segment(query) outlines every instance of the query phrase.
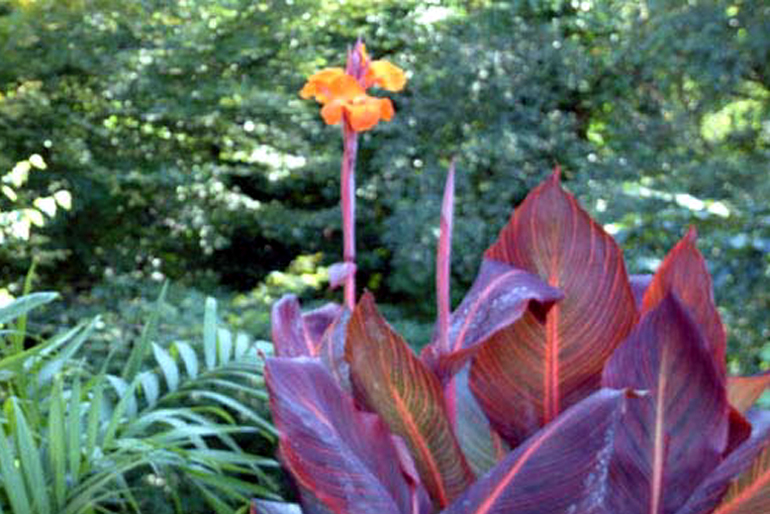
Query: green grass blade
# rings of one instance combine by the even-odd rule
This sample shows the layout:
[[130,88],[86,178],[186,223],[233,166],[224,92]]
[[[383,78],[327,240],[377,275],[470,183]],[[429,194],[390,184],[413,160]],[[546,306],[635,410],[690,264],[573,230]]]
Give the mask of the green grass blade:
[[228,330],[224,328],[220,328],[218,331],[219,360],[220,364],[227,364],[231,359],[233,351],[233,346],[232,333]]
[[34,506],[40,514],[51,514],[51,508],[46,485],[46,479],[40,457],[40,452],[35,444],[33,435],[30,430],[23,412],[17,400],[13,400],[13,406],[15,421],[15,435],[18,442],[19,456],[22,472],[31,495]]
[[149,406],[152,407],[156,404],[160,394],[160,387],[158,379],[155,373],[150,371],[144,371],[139,374],[138,378],[142,386],[142,390]]
[[[23,351],[24,347],[24,340],[26,336],[27,317],[29,310],[20,315],[17,320],[16,327],[16,332],[12,340],[13,352],[14,354]],[[32,284],[36,266],[36,261],[34,258],[25,279],[22,295],[24,296],[29,295],[32,289]]]
[[56,377],[50,398],[50,406],[48,420],[48,450],[50,465],[53,475],[53,493],[54,507],[57,511],[63,506],[66,495],[66,467],[67,459],[65,426],[63,388],[61,377]]
[[5,487],[10,504],[11,509],[14,514],[22,514],[32,512],[32,507],[22,477],[17,468],[15,452],[4,432],[0,429],[0,476]]
[[104,388],[106,381],[103,375],[99,375],[94,379],[96,380],[94,385],[88,413],[86,447],[85,458],[84,462],[88,465],[94,457],[101,419],[101,413],[104,401]]
[[69,409],[67,423],[69,471],[73,482],[78,482],[80,473],[82,433],[81,426],[81,382],[79,377],[76,377],[73,382],[72,389],[70,395]]
[[250,339],[248,335],[242,332],[238,332],[236,337],[234,351],[234,355],[235,359],[241,359],[252,346]]
[[[42,385],[46,383],[57,373],[63,368],[64,364],[70,360],[92,333],[99,321],[98,316],[87,324],[84,329],[79,332],[67,345],[55,359],[49,361],[43,366],[38,375],[38,384]],[[78,328],[82,328],[81,324]]]
[[204,357],[206,368],[210,370],[216,366],[217,352],[217,303],[215,299],[211,297],[207,297],[205,305],[203,334],[204,348]]
[[261,416],[255,411],[242,403],[227,396],[216,392],[208,391],[196,391],[195,394],[198,399],[202,399],[207,398],[216,402],[238,413],[245,418],[253,422],[260,427],[267,433],[277,436],[277,432],[275,428],[271,423]]
[[58,293],[52,292],[38,292],[23,296],[18,298],[8,305],[0,308],[0,324],[5,324],[16,319],[20,318],[39,306],[49,303],[59,297]]
[[197,378],[199,369],[198,358],[195,352],[191,346],[184,342],[176,342],[171,348],[178,353],[184,363],[187,374],[191,379]]
[[154,343],[152,345],[153,354],[163,373],[167,386],[170,391],[176,391],[179,385],[179,371],[176,363],[166,350]]
[[154,336],[164,303],[168,288],[168,280],[163,285],[155,306],[146,324],[144,325],[140,339],[133,348],[129,356],[122,378],[131,383],[139,371],[144,360],[148,352],[151,339]]
[[56,336],[51,338],[45,342],[37,345],[24,351],[7,357],[0,360],[0,371],[16,368],[22,364],[27,360],[39,355],[43,356],[50,354],[60,347],[65,344],[80,331],[85,324],[81,324],[76,327]]
[[194,481],[193,482],[196,486],[201,492],[209,505],[214,509],[215,514],[234,514],[233,509],[215,495],[209,491],[206,487],[201,484]]
[[[140,381],[134,380],[128,387],[125,392],[121,397],[112,413],[111,418],[105,430],[102,446],[106,450],[110,448],[114,442],[117,431],[122,421],[123,415],[127,413],[131,404],[136,404],[135,394],[135,390]],[[113,386],[116,384],[113,381]]]
[[[112,375],[105,375],[108,381],[115,391],[121,402],[125,402],[125,413],[129,416],[133,417],[138,411],[138,404],[131,385],[120,377]],[[137,378],[134,382],[138,383],[140,382]],[[128,393],[130,389],[132,393]]]

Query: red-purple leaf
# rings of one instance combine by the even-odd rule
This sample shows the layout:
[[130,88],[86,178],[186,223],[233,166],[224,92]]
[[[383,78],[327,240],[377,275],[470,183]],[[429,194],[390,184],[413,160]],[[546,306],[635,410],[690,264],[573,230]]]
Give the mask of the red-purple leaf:
[[756,375],[741,377],[729,377],[727,381],[727,393],[730,404],[742,413],[746,413],[754,404],[770,385],[770,370]]
[[723,378],[726,376],[726,336],[714,300],[711,280],[704,258],[696,247],[697,231],[692,226],[686,234],[667,255],[646,291],[643,302],[643,312],[651,310],[670,292],[675,293],[689,311],[703,334],[705,343]]
[[[626,404],[637,400],[623,391],[605,389],[597,392],[568,409],[552,422],[540,430],[506,457],[486,475],[475,483],[442,514],[587,514],[595,512],[602,507],[615,436],[621,412]],[[612,514],[627,514],[620,509]]]
[[752,425],[743,414],[732,406],[729,407],[728,429],[728,442],[724,454],[725,456],[731,453],[751,436],[752,430]]
[[423,483],[435,502],[442,507],[462,492],[472,480],[473,476],[453,434],[447,417],[440,384],[437,378],[415,355],[399,335],[393,331],[377,310],[372,295],[367,292],[357,306],[349,322],[346,344],[346,359],[350,365],[350,375],[356,397],[367,407],[377,412],[387,424],[391,432],[402,437],[410,450]]
[[476,354],[471,370],[471,388],[496,429],[515,446],[562,411],[599,388],[604,363],[637,321],[636,309],[620,249],[612,238],[560,186],[558,172],[532,192],[518,208],[494,245],[487,250],[484,257],[511,265],[539,276],[547,284],[562,291],[565,298],[553,305],[545,315],[545,324],[530,310],[511,326],[492,335]]
[[543,314],[558,300],[563,299],[563,294],[557,289],[547,285],[537,276],[501,262],[485,259],[474,283],[460,305],[452,315],[448,338],[448,346],[445,350],[438,339],[424,349],[422,356],[425,362],[432,366],[439,376],[446,379],[462,367],[473,355],[479,349],[479,345],[487,340],[495,333],[511,325],[522,316],[533,301],[538,303],[537,314]]
[[285,295],[273,305],[271,313],[271,325],[272,337],[276,356],[286,357],[317,356],[323,334],[335,318],[341,313],[342,307],[332,303],[303,315],[298,299],[293,295]]
[[338,386],[328,371],[318,359],[299,357],[295,358],[268,358],[266,365],[266,381],[270,394],[271,411],[280,435],[280,449],[283,461],[300,487],[305,489],[336,514],[391,513],[411,513],[412,500],[406,480],[400,469],[398,454],[386,426],[378,416],[357,410],[351,397]]
[[331,265],[328,270],[329,276],[330,288],[335,289],[343,284],[348,277],[356,274],[356,266],[354,263],[346,262],[339,262]]
[[637,328],[612,356],[604,372],[604,386],[647,390],[647,396],[629,405],[616,437],[616,456],[611,467],[610,493],[608,497],[609,512],[622,512],[626,514],[671,514],[683,505],[694,489],[720,462],[728,441],[728,421],[729,409],[724,386],[717,368],[707,351],[698,328],[680,301],[673,294],[667,294],[656,307],[644,315]]
[[678,514],[758,514],[770,512],[770,412],[760,411],[751,411],[748,416],[754,428],[751,437],[726,458],[699,486]]

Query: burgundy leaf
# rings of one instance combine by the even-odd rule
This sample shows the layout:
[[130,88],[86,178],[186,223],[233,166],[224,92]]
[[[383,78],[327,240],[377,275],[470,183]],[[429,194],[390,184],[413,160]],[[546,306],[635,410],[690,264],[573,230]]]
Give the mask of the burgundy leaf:
[[[597,392],[570,408],[535,434],[506,457],[486,475],[478,480],[442,514],[586,514],[598,511],[603,505],[608,472],[620,415],[627,403],[638,400],[621,391],[605,389]],[[626,514],[621,510],[612,514]]]
[[356,264],[349,262],[339,262],[331,265],[328,270],[329,276],[330,288],[335,289],[343,284],[348,277],[356,274]]
[[487,340],[495,333],[511,325],[522,316],[533,301],[538,303],[536,312],[541,314],[546,312],[554,302],[563,298],[563,294],[557,289],[546,284],[537,276],[501,262],[485,259],[482,263],[479,273],[472,287],[452,316],[448,339],[449,346],[444,350],[438,339],[423,350],[423,359],[433,367],[441,377],[446,379],[462,367],[473,355],[479,349],[479,345]]
[[408,484],[399,466],[399,457],[386,426],[376,415],[359,411],[355,408],[352,398],[338,386],[329,372],[317,358],[268,358],[266,364],[266,381],[270,394],[270,404],[275,424],[280,434],[280,450],[284,463],[300,487],[305,489],[335,514],[392,513],[411,513],[411,498]]
[[724,380],[726,373],[726,336],[714,300],[711,280],[704,258],[696,247],[697,231],[692,226],[686,234],[667,255],[646,291],[643,302],[643,312],[651,310],[670,292],[675,293],[689,311],[703,334],[705,343]]
[[578,204],[574,197],[561,189],[558,171],[552,177],[532,191],[518,208],[494,245],[487,250],[485,257],[535,274],[550,286],[563,292],[565,298],[553,305],[545,315],[545,322],[529,310],[512,325],[493,334],[475,355],[471,371],[471,388],[496,429],[514,446],[554,418],[562,411],[599,388],[602,370],[607,359],[636,323],[637,314],[621,251],[615,242]]
[[604,372],[604,386],[618,388],[629,388],[648,391],[647,396],[629,405],[616,437],[616,455],[611,466],[608,501],[609,511],[627,514],[671,514],[682,506],[697,485],[719,464],[728,442],[728,425],[729,407],[724,386],[715,363],[707,351],[700,332],[684,306],[673,294],[667,294],[656,307],[644,315],[637,328],[612,356]]
[[685,505],[677,514],[758,514],[770,512],[770,412],[762,411],[751,411],[748,416],[754,428],[751,437],[726,458],[698,487]]
[[630,275],[629,278],[630,285],[633,293],[637,309],[641,311],[643,303],[643,299],[646,291],[652,281],[653,275],[647,274],[637,274],[635,275]]
[[746,413],[754,404],[770,385],[770,370],[756,375],[741,377],[729,377],[727,381],[727,391],[730,404],[742,413]]
[[751,436],[752,430],[752,425],[743,414],[732,406],[729,409],[728,428],[728,442],[724,454],[725,456],[731,453]]
[[336,304],[330,303],[320,308],[303,315],[298,299],[293,295],[285,295],[273,305],[271,313],[271,323],[272,337],[276,356],[287,357],[310,356],[316,356],[324,333],[334,319],[340,315],[342,307]]
[[351,380],[356,397],[368,408],[377,412],[387,424],[391,432],[402,437],[409,448],[425,487],[439,506],[445,506],[465,489],[473,477],[453,433],[446,413],[441,386],[437,378],[415,355],[399,335],[394,332],[377,310],[372,295],[366,292],[357,306],[349,322],[346,345],[346,359],[350,365]]

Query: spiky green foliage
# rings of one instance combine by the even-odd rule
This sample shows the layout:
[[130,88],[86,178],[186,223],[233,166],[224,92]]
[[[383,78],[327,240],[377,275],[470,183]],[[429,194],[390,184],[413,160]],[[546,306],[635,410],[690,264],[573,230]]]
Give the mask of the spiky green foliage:
[[[147,322],[139,340],[135,342],[121,376],[107,372],[109,362],[94,370],[81,355],[99,320],[89,321],[19,352],[9,341],[28,335],[12,328],[2,332],[0,371],[7,386],[0,418],[0,512],[19,514],[122,512],[244,512],[249,498],[256,496],[274,497],[277,486],[269,474],[276,461],[245,450],[245,442],[259,441],[268,454],[275,431],[263,414],[264,391],[259,353],[261,343],[218,326],[215,300],[208,299],[201,341],[178,341],[166,348],[152,341],[165,290],[158,299],[156,312]],[[25,313],[56,298],[55,293],[37,293],[20,298],[0,311],[0,321],[7,327],[18,326]]]

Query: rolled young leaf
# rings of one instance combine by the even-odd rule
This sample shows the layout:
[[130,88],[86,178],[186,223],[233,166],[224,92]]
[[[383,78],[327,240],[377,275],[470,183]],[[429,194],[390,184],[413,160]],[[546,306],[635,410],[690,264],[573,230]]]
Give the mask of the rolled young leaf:
[[643,316],[637,328],[612,356],[604,372],[604,386],[616,388],[630,388],[647,391],[647,395],[638,402],[630,403],[616,435],[616,455],[611,464],[607,503],[610,511],[628,514],[672,514],[683,505],[694,489],[720,462],[727,445],[729,408],[723,383],[715,363],[707,351],[697,326],[675,294],[667,294],[657,306]]
[[352,397],[339,387],[323,364],[317,359],[299,357],[295,358],[268,358],[265,367],[265,377],[270,396],[270,404],[276,426],[280,435],[280,450],[284,463],[300,487],[305,489],[335,514],[394,513],[411,513],[412,499],[409,486],[399,466],[399,457],[386,426],[377,415],[356,410]]
[[751,437],[726,458],[698,487],[682,509],[676,514],[758,514],[770,511],[770,411],[751,411],[748,417],[753,426]]
[[[552,514],[556,513],[585,514],[596,512],[602,507],[620,414],[627,403],[639,400],[624,391],[605,389],[597,392],[570,408],[548,425],[536,433],[501,461],[486,475],[478,480],[442,514]],[[621,510],[612,514],[626,513]]]
[[451,252],[454,210],[455,166],[454,159],[450,165],[445,185],[441,208],[439,240],[437,250],[436,269],[437,319],[437,339],[435,343],[442,350],[448,349],[448,335],[450,322],[451,300],[450,292],[451,278]]
[[599,388],[604,364],[618,344],[624,339],[636,322],[637,314],[621,251],[615,242],[578,204],[574,197],[561,189],[558,171],[526,197],[496,241],[486,252],[485,258],[507,264],[539,276],[548,285],[563,292],[564,298],[553,305],[545,315],[545,323],[529,310],[511,326],[497,332],[478,350],[471,368],[471,388],[495,427],[514,447],[565,409]]
[[687,308],[703,334],[705,344],[722,377],[726,377],[726,334],[714,301],[712,283],[704,258],[696,247],[697,231],[692,226],[686,234],[667,255],[646,290],[643,301],[642,312],[647,312],[656,306],[668,293],[673,292]]
[[436,377],[413,353],[406,343],[387,323],[377,310],[372,295],[366,292],[355,309],[349,322],[346,344],[346,359],[350,366],[350,375],[356,397],[368,408],[378,413],[394,434],[401,436],[409,449],[421,478],[432,498],[439,506],[444,507],[468,486],[473,476],[451,429],[444,404],[441,385]]

